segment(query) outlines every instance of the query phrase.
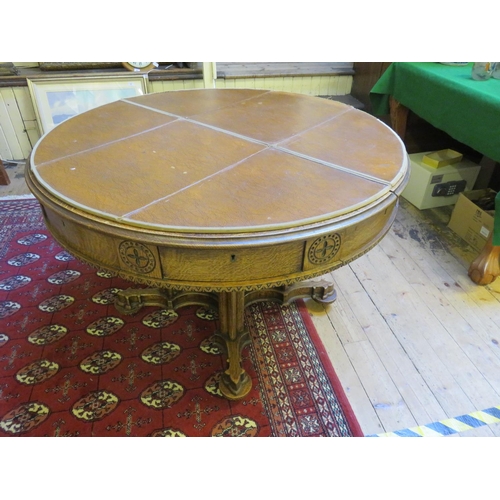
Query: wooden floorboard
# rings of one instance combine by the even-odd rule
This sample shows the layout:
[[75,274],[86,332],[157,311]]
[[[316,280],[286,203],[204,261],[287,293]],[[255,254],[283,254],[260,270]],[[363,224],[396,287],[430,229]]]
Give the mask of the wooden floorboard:
[[[484,287],[476,286],[467,275],[468,266],[477,253],[446,227],[451,213],[451,207],[420,211],[403,199],[395,223],[386,237],[366,255],[326,276],[334,282],[338,295],[336,302],[326,306],[307,300],[308,309],[364,434],[380,434],[429,424],[500,405],[500,280]],[[29,193],[23,178],[24,165],[7,168],[12,183],[7,186],[0,186],[0,197]],[[500,424],[491,424],[449,436],[454,437],[500,437]]]
[[402,275],[390,267],[380,248],[376,248],[372,253],[352,264],[353,269],[363,284],[383,318],[387,323],[404,351],[431,389],[439,402],[448,415],[454,414],[458,411],[465,413],[476,409],[460,385],[455,383],[448,358],[448,350],[451,346],[446,337],[445,332],[436,321],[432,313],[412,290]]
[[[363,326],[366,337],[371,343],[388,373],[398,388],[401,398],[405,403],[416,422],[429,421],[442,418],[444,413],[416,366],[409,356],[403,345],[399,341],[388,321],[384,318],[376,304],[367,292],[365,288],[354,272],[349,275],[343,270],[336,282],[345,292],[346,301],[351,298],[351,309]],[[416,425],[412,420],[400,423],[398,428]],[[387,412],[387,402],[381,401],[376,403]]]
[[[325,308],[333,326],[329,332],[322,328],[321,336],[336,335],[363,387],[382,427],[388,432],[424,425],[500,405],[500,351],[498,342],[500,318],[498,283],[479,288],[467,276],[468,263],[478,254],[446,227],[449,218],[441,211],[419,211],[403,200],[396,222],[389,233],[376,248],[351,264],[332,273],[338,292],[337,302]],[[479,435],[498,435],[498,427],[485,426],[483,430],[467,431]],[[375,433],[370,422],[359,421],[366,435]],[[343,378],[342,371],[336,368],[341,382]]]

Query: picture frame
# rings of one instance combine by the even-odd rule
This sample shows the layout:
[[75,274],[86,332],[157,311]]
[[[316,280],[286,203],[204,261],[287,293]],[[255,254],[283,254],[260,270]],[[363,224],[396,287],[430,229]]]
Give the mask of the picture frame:
[[41,135],[48,133],[56,126],[71,117],[99,106],[121,99],[143,95],[148,93],[148,81],[147,74],[127,74],[121,75],[110,75],[45,78],[27,78],[28,86],[35,112]]

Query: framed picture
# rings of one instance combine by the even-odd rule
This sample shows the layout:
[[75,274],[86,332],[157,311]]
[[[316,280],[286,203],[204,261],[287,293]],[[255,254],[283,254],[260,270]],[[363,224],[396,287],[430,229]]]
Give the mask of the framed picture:
[[35,111],[41,134],[45,134],[67,119],[90,109],[121,99],[147,94],[147,74],[127,75],[76,77],[78,78],[37,78],[27,79],[28,85]]

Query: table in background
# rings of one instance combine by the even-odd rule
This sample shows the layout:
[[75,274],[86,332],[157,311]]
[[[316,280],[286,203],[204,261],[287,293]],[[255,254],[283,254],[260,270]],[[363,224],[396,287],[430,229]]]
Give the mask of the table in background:
[[[392,126],[397,133],[404,139],[408,109],[435,127],[442,130],[455,139],[497,162],[500,162],[500,80],[475,81],[471,78],[472,62],[465,66],[453,66],[430,62],[417,63],[397,62],[389,67],[372,89],[370,96],[374,115],[382,115],[390,113]],[[469,275],[474,282],[482,285],[490,283],[500,274],[500,192],[496,198],[494,230],[481,254],[473,261],[469,269]]]

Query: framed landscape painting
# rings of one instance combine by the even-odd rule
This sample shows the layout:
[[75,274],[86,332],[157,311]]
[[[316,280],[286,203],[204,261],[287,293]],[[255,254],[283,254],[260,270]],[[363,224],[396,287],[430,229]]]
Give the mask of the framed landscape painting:
[[27,79],[28,84],[41,134],[45,134],[67,119],[90,109],[121,99],[147,94],[147,74],[131,75],[127,74],[122,76],[98,76],[71,78],[37,78]]

